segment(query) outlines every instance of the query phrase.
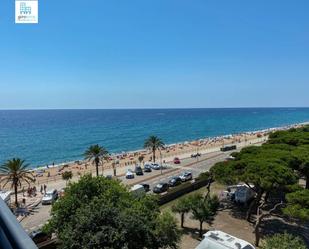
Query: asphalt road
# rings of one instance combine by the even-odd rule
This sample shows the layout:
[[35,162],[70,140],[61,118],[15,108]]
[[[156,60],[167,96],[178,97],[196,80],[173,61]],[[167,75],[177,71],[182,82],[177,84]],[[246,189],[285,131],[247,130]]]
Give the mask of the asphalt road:
[[[183,171],[188,171],[192,172],[194,178],[196,177],[202,172],[208,171],[216,162],[222,161],[229,156],[230,152],[223,153],[221,152],[216,152],[203,155],[197,159],[195,158],[191,158],[183,159],[179,165],[175,165],[171,164],[171,167],[163,170],[161,175],[161,170],[154,170],[150,173],[146,173],[142,176],[137,176],[133,179],[126,179],[124,176],[120,177],[124,184],[131,185],[142,183],[146,183],[150,185],[151,189],[160,182],[167,182],[171,177],[180,175]],[[23,220],[21,224],[28,233],[35,230],[39,229],[45,224],[48,219],[50,215],[51,205],[43,205],[39,204],[35,209],[32,214]],[[58,189],[62,188],[64,183],[59,182],[57,186]]]

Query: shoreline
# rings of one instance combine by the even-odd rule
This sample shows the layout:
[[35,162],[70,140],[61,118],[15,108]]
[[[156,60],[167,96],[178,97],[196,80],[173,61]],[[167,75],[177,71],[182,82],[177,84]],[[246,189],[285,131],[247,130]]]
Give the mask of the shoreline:
[[[246,136],[250,136],[260,134],[264,136],[269,133],[281,130],[286,130],[292,128],[303,127],[301,126],[309,125],[309,121],[298,123],[284,126],[273,127],[260,130],[256,130],[238,133],[232,134],[227,134],[218,136],[201,138],[199,139],[188,141],[184,141],[171,144],[168,144],[165,146],[166,150],[169,150],[179,146],[184,146],[188,145],[201,146],[201,143],[208,143],[209,141],[217,143],[221,141],[224,145],[224,140],[229,139],[234,139],[234,140],[238,137]],[[76,160],[61,162],[63,163],[54,164],[43,166],[35,166],[29,171],[35,172],[44,170],[45,171],[51,169],[56,169],[62,167],[70,167],[79,164],[77,165],[87,164],[87,161],[82,158]],[[117,159],[112,160],[120,160],[119,157],[122,158],[125,154],[125,157],[129,156],[130,157],[135,157],[142,154],[150,154],[146,149],[138,149],[136,150],[128,151],[124,151],[117,153],[111,153],[109,157],[117,157]]]

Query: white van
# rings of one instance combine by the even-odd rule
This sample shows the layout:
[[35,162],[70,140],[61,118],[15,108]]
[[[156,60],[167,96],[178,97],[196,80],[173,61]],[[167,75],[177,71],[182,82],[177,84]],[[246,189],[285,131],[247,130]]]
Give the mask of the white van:
[[205,234],[204,233],[204,238],[202,241],[195,249],[255,249],[255,247],[251,244],[246,241],[243,240],[232,236],[224,232],[216,230],[212,231],[210,231]]
[[130,191],[137,197],[141,197],[141,196],[145,195],[145,190],[144,186],[140,184],[135,184],[137,185],[132,186]]
[[250,187],[245,184],[237,184],[239,185],[228,186],[229,195],[232,197],[232,200],[238,203],[246,204],[247,203],[252,199],[254,198],[256,193],[251,189],[255,186],[251,185],[250,186]]
[[255,193],[251,188],[246,185],[240,185],[242,186],[238,186],[236,191],[235,192],[235,202],[240,203],[246,203],[253,199],[255,197]]

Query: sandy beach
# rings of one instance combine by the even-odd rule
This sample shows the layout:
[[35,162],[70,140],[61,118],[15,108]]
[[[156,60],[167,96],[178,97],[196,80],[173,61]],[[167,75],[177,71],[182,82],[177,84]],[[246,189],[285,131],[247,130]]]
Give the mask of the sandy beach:
[[[156,162],[170,163],[176,157],[182,159],[187,158],[196,153],[205,154],[219,151],[223,146],[234,145],[241,147],[248,146],[252,144],[261,143],[267,141],[269,133],[279,130],[285,130],[294,127],[299,127],[305,125],[304,123],[281,127],[271,128],[264,130],[221,136],[210,138],[206,138],[193,141],[185,141],[181,143],[167,145],[161,152],[157,151],[156,156]],[[35,185],[39,186],[51,182],[62,180],[62,173],[65,171],[72,171],[74,178],[90,173],[95,174],[95,168],[91,162],[82,160],[72,162],[38,168],[33,170],[33,173],[36,179]],[[117,177],[124,174],[128,168],[134,169],[135,165],[139,163],[138,157],[143,156],[144,158],[142,164],[151,160],[152,152],[147,150],[138,150],[140,151],[124,152],[120,154],[112,155],[99,166],[99,173],[103,174],[107,172],[112,172],[111,169],[115,168]]]

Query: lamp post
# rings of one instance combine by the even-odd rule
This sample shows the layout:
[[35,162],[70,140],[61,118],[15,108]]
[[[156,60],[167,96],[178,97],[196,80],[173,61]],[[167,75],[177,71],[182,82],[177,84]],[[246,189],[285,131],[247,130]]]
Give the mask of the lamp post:
[[162,171],[162,166],[163,168],[162,163],[162,154],[161,149],[159,149],[160,157],[160,162],[161,174],[161,176],[163,172]]

